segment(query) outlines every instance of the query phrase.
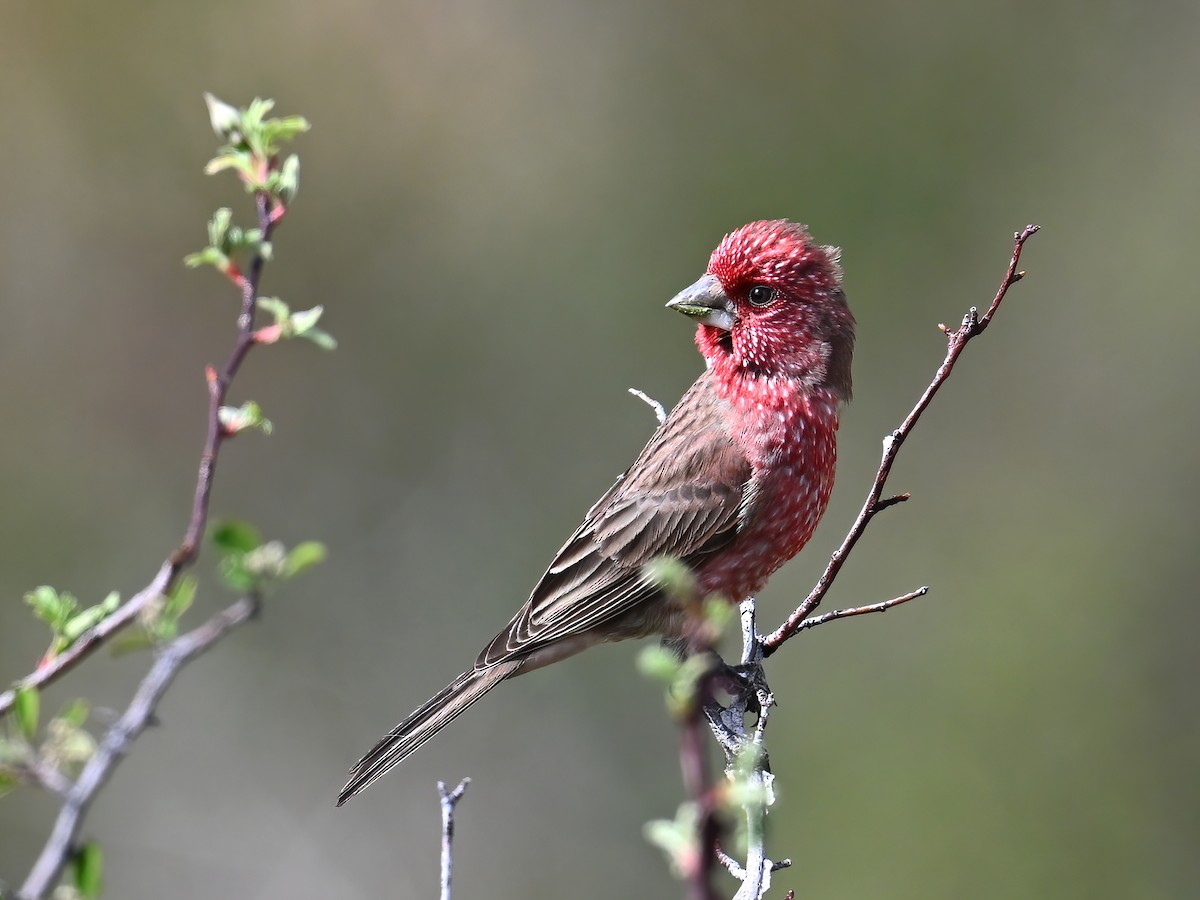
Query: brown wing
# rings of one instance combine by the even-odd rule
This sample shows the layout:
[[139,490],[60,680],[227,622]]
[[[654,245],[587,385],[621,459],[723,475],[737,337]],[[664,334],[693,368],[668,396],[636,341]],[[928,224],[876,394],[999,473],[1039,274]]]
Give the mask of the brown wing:
[[521,610],[479,656],[476,667],[485,667],[529,654],[554,641],[575,636],[623,614],[656,595],[657,587],[643,574],[643,566],[654,557],[668,556],[690,562],[725,545],[736,533],[752,469],[727,430],[706,372],[687,392],[632,465],[589,512],[581,526],[563,546]]

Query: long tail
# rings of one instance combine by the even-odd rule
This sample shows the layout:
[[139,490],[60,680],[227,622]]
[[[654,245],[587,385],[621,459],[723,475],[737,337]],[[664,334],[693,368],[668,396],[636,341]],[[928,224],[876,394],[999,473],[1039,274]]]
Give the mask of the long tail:
[[420,747],[505,678],[515,673],[523,661],[519,659],[501,663],[482,669],[473,669],[461,675],[445,688],[413,712],[375,745],[351,770],[351,776],[341,791],[337,805],[341,806],[353,796],[364,790],[394,766]]

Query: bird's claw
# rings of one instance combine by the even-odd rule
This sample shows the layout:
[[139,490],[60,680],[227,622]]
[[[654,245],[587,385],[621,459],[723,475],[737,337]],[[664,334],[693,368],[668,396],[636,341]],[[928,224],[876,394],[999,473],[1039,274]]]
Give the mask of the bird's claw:
[[751,663],[731,665],[722,661],[715,677],[718,685],[727,693],[741,702],[747,711],[757,713],[761,710],[760,698],[767,695],[769,691],[761,665]]

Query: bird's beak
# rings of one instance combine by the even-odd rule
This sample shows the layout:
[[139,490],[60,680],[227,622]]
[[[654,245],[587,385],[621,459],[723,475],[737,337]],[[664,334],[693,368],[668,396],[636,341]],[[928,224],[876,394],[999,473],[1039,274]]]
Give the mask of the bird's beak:
[[735,307],[717,277],[711,274],[706,274],[691,286],[681,292],[665,305],[669,308],[676,310],[703,324],[720,328],[727,331],[731,330],[735,321]]

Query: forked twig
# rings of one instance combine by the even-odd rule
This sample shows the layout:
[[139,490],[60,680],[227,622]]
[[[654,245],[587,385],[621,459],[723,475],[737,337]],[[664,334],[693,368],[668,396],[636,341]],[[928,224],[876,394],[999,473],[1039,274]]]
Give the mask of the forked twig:
[[763,653],[767,658],[800,630],[801,625],[821,603],[849,554],[874,516],[884,509],[908,499],[907,493],[881,500],[885,485],[899,450],[938,391],[951,374],[958,359],[968,343],[987,328],[1011,286],[1021,280],[1025,273],[1017,268],[1025,242],[1039,231],[1040,226],[1031,224],[1014,234],[1014,247],[1006,273],[990,305],[981,317],[973,306],[956,329],[938,325],[946,335],[948,344],[945,357],[929,385],[899,427],[884,439],[882,458],[873,483],[861,510],[841,545],[833,554],[823,574],[810,594],[776,630],[763,639]]

